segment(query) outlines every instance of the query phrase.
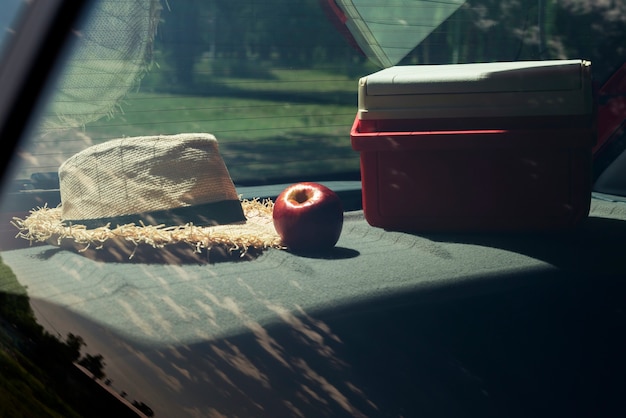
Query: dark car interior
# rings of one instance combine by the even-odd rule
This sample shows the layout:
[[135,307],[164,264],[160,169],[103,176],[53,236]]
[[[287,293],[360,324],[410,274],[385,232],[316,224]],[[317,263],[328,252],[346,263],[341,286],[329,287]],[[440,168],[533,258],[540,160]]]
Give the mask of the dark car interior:
[[[12,218],[27,216],[31,208],[61,203],[55,170],[47,169],[16,179],[15,170],[67,57],[78,23],[91,1],[33,1],[24,8],[15,32],[3,50],[0,71],[0,136],[4,141],[1,246],[0,257],[25,288],[42,328],[63,338],[69,333],[83,336],[87,350],[103,356],[109,384],[94,388],[118,393],[115,399],[97,407],[76,403],[77,416],[110,416],[114,403],[129,406],[116,416],[300,417],[621,417],[626,415],[626,68],[624,49],[610,56],[599,46],[594,90],[597,139],[593,149],[592,189],[589,216],[572,228],[532,231],[394,231],[370,226],[364,217],[359,169],[311,172],[233,179],[243,198],[273,199],[291,182],[317,180],[336,190],[345,208],[343,232],[334,250],[322,255],[301,255],[270,248],[251,260],[175,264],[103,261],[50,244],[17,240]],[[355,47],[336,2],[320,2],[345,43]],[[597,24],[589,2],[578,1],[571,21]],[[626,20],[606,20],[612,39],[626,34]],[[45,355],[20,343],[13,350],[27,356]],[[3,316],[4,336],[22,332]],[[224,158],[237,173],[236,159],[231,161],[225,145]],[[0,346],[6,352],[13,346],[3,336]],[[11,380],[6,367],[0,374],[1,380]],[[577,41],[590,43],[591,33]],[[358,76],[354,77],[354,109]],[[280,153],[298,155],[298,148]],[[349,144],[349,125],[343,140]],[[4,298],[13,291],[2,288]],[[167,5],[161,13],[167,20]]]

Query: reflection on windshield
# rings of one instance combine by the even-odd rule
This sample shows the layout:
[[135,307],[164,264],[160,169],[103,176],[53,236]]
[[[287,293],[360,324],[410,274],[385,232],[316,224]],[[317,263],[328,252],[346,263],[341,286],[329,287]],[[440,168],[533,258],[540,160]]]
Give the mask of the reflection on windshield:
[[[16,176],[27,179],[34,173],[55,173],[62,162],[86,147],[116,138],[190,132],[208,132],[217,136],[224,159],[236,184],[257,184],[306,178],[342,176],[358,180],[359,161],[349,144],[349,129],[354,119],[357,96],[356,80],[380,67],[352,46],[326,17],[316,0],[309,0],[293,7],[276,0],[269,2],[242,2],[237,8],[226,2],[205,2],[171,5],[160,10],[159,2],[144,0],[124,3],[126,9],[110,10],[112,3],[103,2],[81,30],[82,37],[75,55],[69,60],[65,76],[30,148],[22,150],[22,164]],[[601,83],[622,64],[624,53],[623,35],[624,3],[507,1],[473,0],[460,5],[446,20],[429,29],[428,37],[412,40],[419,44],[401,55],[400,65],[437,64],[523,60],[584,59],[592,61],[595,81]],[[411,11],[421,11],[429,2],[415,2]],[[120,30],[105,30],[112,21]],[[159,28],[153,40],[157,15]],[[116,19],[120,12],[126,18]]]
[[[215,163],[217,152],[197,157],[197,144],[163,156],[140,173],[133,164],[159,154],[134,142],[198,132],[219,140],[219,154],[228,170],[224,183],[235,187],[228,200],[235,201],[241,189],[319,178],[333,180],[360,179],[359,155],[350,147],[350,128],[357,112],[357,79],[392,64],[411,65],[554,59],[589,59],[600,81],[624,62],[626,3],[585,0],[540,1],[530,0],[450,0],[442,10],[432,8],[427,29],[397,15],[414,15],[433,1],[389,2],[386,7],[402,2],[403,8],[387,14],[348,13],[349,1],[339,1],[350,19],[365,15],[378,26],[348,26],[362,43],[387,42],[383,25],[398,24],[416,37],[391,55],[356,49],[326,17],[317,0],[291,2],[283,0],[193,1],[120,0],[98,2],[91,19],[74,32],[78,40],[51,101],[31,140],[19,150],[15,182],[0,211],[15,222],[2,237],[3,292],[13,295],[27,320],[36,317],[43,327],[23,326],[49,343],[50,334],[61,341],[62,357],[87,369],[96,381],[145,412],[158,411],[157,416],[176,416],[181,410],[189,416],[376,416],[383,410],[399,416],[405,413],[370,396],[377,377],[365,378],[353,370],[378,357],[371,339],[351,331],[353,326],[366,334],[368,324],[338,320],[347,307],[426,287],[437,281],[455,283],[467,271],[515,273],[554,266],[538,257],[504,247],[441,241],[368,227],[359,212],[345,224],[347,232],[333,252],[322,257],[295,256],[270,237],[257,246],[236,239],[243,221],[218,227],[223,234],[202,242],[194,235],[204,227],[194,222],[143,224],[143,219],[116,227],[117,217],[138,213],[157,216],[139,203],[170,204],[172,194],[187,204],[196,197],[194,188]],[[73,199],[63,203],[103,209],[115,200],[110,196],[135,180],[151,185],[152,201],[134,190],[125,195],[130,212],[73,218],[61,225],[62,180],[58,174],[74,177]],[[271,230],[269,202],[242,208],[249,227],[254,211]],[[22,2],[12,0],[0,16],[2,29],[9,28]],[[66,173],[67,163],[88,150],[87,171]],[[44,215],[29,236],[17,233],[25,216]],[[168,252],[163,246],[174,241],[197,258],[183,262],[179,252]],[[103,144],[113,145],[115,165],[102,154]],[[382,322],[372,340],[384,342],[387,323]],[[16,317],[6,321],[9,337],[14,337]],[[108,247],[110,237],[121,240],[128,248]],[[93,228],[76,221],[96,219],[104,223]],[[384,358],[401,371],[403,359]],[[358,358],[360,346],[369,348],[370,357]],[[409,358],[428,370],[427,359]],[[63,246],[62,238],[72,239],[72,245]],[[30,337],[14,340],[26,345]],[[352,347],[343,340],[352,337]]]
[[436,1],[415,1],[408,3],[404,1],[386,1],[384,7],[366,0],[338,0],[337,3],[343,12],[342,18],[360,47],[368,57],[381,67],[389,67],[397,64],[429,35],[435,29],[445,21],[463,4],[466,0],[454,0],[446,2]]

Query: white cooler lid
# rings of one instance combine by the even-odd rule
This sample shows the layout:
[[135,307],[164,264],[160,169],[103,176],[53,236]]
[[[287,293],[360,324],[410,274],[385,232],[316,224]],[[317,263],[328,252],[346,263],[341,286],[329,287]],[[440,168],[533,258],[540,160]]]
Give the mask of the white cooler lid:
[[554,114],[586,114],[592,110],[590,61],[582,60],[552,60],[548,61],[533,61],[435,65],[393,66],[362,78],[359,82],[359,117],[363,119],[382,119],[412,117],[520,116]]

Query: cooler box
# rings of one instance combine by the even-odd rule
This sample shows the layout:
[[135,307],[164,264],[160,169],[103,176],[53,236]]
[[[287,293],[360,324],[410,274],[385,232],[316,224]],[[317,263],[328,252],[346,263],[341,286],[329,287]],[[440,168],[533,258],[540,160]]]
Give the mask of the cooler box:
[[591,80],[591,63],[583,60],[559,60],[451,65],[397,66],[388,68],[359,79],[358,112],[351,131],[351,145],[360,155],[364,215],[371,225],[389,229],[413,231],[462,231],[548,229],[574,226],[588,215],[590,203],[592,147],[594,143],[594,109]]

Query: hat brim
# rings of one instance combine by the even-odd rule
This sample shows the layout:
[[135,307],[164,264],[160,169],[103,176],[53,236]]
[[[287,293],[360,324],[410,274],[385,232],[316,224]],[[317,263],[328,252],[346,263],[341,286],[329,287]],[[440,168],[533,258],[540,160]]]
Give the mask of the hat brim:
[[32,243],[47,243],[61,248],[79,252],[87,257],[104,261],[127,262],[153,262],[175,264],[194,262],[206,263],[227,260],[254,258],[268,248],[284,248],[272,222],[273,203],[269,199],[262,201],[255,199],[240,201],[246,218],[246,223],[211,226],[198,226],[190,223],[176,226],[133,224],[111,225],[90,229],[77,223],[68,224],[61,220],[61,207],[53,208],[43,207],[32,210],[29,216],[24,219],[14,218],[13,223],[19,230],[18,237],[28,240]]

